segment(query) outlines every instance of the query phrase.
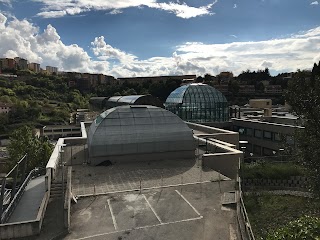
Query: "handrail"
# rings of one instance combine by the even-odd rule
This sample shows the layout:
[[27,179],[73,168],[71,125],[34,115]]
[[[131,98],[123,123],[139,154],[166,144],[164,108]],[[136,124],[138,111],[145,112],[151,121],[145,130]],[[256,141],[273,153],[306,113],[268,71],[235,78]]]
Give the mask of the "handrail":
[[[240,219],[244,222],[246,238],[243,239],[247,240],[246,239],[252,240],[256,240],[255,239],[252,229],[249,219],[244,202],[242,194],[241,182],[241,178],[239,176],[239,182],[238,180],[239,188],[239,210],[241,215],[239,216],[239,214],[237,210],[238,218],[238,222],[239,220],[240,221],[239,218],[240,217],[243,219]],[[238,223],[241,231],[240,222]]]

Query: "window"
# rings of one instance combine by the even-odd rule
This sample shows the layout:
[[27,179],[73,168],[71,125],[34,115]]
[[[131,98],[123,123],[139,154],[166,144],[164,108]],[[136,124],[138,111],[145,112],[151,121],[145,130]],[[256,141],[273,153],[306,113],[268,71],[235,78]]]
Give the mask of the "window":
[[272,138],[272,133],[268,131],[264,131],[263,133],[263,137],[264,139],[268,139],[271,140]]
[[294,143],[294,137],[290,135],[287,135],[286,138],[286,143],[290,145],[293,145]]
[[247,128],[246,131],[246,135],[249,136],[253,136],[253,129],[251,128]]
[[274,154],[274,152],[273,154],[274,150],[267,148],[263,148],[263,155],[268,156],[273,156]]
[[274,141],[276,141],[280,142],[281,140],[281,134],[279,133],[274,133]]
[[254,131],[254,136],[257,138],[262,138],[262,132],[263,131],[256,129]]
[[261,155],[261,146],[255,145],[253,145],[253,153],[259,155]]

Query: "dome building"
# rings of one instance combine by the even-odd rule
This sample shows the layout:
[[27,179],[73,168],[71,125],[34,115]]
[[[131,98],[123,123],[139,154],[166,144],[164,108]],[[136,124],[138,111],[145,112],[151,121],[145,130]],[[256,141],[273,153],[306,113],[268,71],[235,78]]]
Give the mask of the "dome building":
[[229,109],[227,100],[221,92],[214,88],[206,84],[198,83],[193,83],[186,85],[182,86],[174,90],[168,97],[164,105],[166,109],[177,115],[182,119],[186,121],[199,123],[206,122],[224,122],[229,120]]
[[99,115],[91,125],[88,134],[88,142],[89,160],[92,165],[97,165],[102,162],[108,160],[112,162],[125,161],[125,162],[138,161],[148,161],[166,159],[164,160],[177,159],[194,159],[195,144],[192,131],[178,116],[164,109],[153,106],[141,105],[132,105],[130,106],[121,106],[110,109]]

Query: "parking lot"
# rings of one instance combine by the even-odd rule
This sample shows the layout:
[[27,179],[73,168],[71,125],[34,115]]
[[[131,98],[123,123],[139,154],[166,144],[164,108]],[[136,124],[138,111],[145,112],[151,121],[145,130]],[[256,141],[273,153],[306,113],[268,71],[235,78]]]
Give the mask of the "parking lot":
[[[119,193],[110,194],[93,197],[88,197],[80,198],[77,204],[72,206],[71,225],[71,232],[65,239],[71,240],[90,239],[96,240],[109,239],[155,239],[164,240],[209,239],[213,239],[211,236],[217,236],[214,239],[237,239],[235,227],[235,211],[221,208],[221,197],[224,191],[233,190],[233,181],[226,181],[220,183],[214,182],[174,187]],[[229,237],[233,234],[234,238]]]

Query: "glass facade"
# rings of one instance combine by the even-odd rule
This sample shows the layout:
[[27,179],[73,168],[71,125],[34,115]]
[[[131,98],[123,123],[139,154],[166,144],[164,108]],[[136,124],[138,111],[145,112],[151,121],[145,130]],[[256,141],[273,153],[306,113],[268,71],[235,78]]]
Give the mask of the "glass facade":
[[166,109],[174,113],[184,120],[192,122],[223,122],[229,120],[229,109],[227,100],[223,94],[219,91],[212,87],[208,85],[200,83],[194,83],[182,86],[174,90],[168,97],[164,105]]

